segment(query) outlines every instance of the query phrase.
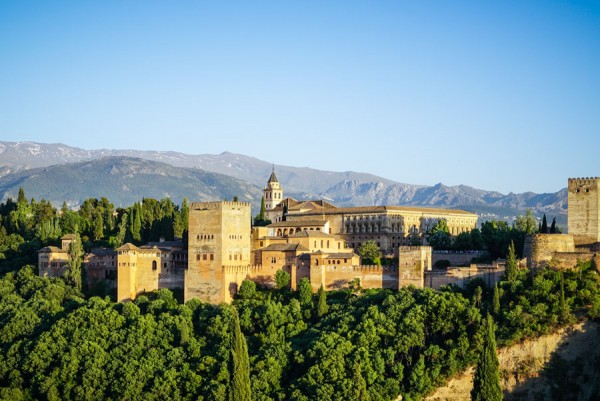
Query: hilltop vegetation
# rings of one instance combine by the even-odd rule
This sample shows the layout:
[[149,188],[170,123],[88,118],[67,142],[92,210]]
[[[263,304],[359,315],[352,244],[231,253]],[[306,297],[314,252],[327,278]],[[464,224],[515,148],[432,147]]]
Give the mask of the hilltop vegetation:
[[[0,249],[4,274],[0,278],[0,399],[15,400],[99,400],[185,399],[224,400],[234,391],[232,382],[242,389],[249,383],[253,400],[393,400],[401,393],[407,400],[418,400],[449,378],[474,363],[482,344],[483,317],[489,313],[496,319],[498,344],[504,345],[543,334],[585,316],[597,319],[600,315],[600,285],[596,267],[582,263],[576,271],[518,270],[513,252],[509,252],[507,276],[496,288],[487,288],[482,281],[473,280],[465,291],[452,287],[441,290],[406,288],[399,291],[354,289],[313,295],[307,291],[290,292],[285,288],[256,291],[255,286],[246,285],[232,305],[213,306],[193,300],[184,305],[167,289],[140,296],[134,303],[121,304],[80,292],[61,279],[38,278],[33,267],[21,265],[35,262],[35,251],[45,244],[56,244],[61,234],[77,232],[87,248],[100,245],[117,246],[127,240],[136,243],[187,235],[187,202],[175,206],[170,200],[144,199],[125,209],[115,208],[108,199],[87,199],[77,213],[65,207],[60,213],[46,201],[28,200],[22,190],[17,199],[0,204]],[[486,248],[499,249],[526,229],[518,225],[509,228],[505,223],[488,222],[479,234]],[[248,362],[234,361],[245,348],[235,334],[238,326],[247,343]]]
[[59,279],[38,278],[30,266],[5,275],[0,280],[0,398],[10,400],[46,399],[51,400],[151,400],[155,399],[224,400],[232,392],[234,365],[234,348],[235,315],[239,315],[239,325],[248,344],[249,367],[247,372],[253,400],[394,400],[400,393],[408,400],[416,400],[475,362],[482,342],[483,314],[491,312],[498,321],[497,336],[502,345],[545,333],[586,314],[597,319],[600,314],[600,287],[596,270],[587,264],[572,272],[545,270],[534,272],[521,271],[510,281],[502,281],[497,290],[481,287],[475,281],[465,292],[449,288],[442,291],[408,288],[399,291],[373,290],[362,292],[341,291],[328,293],[326,310],[313,297],[282,290],[250,292],[230,305],[213,306],[193,300],[182,306],[167,289],[138,297],[135,302],[123,304],[96,297],[86,298]]

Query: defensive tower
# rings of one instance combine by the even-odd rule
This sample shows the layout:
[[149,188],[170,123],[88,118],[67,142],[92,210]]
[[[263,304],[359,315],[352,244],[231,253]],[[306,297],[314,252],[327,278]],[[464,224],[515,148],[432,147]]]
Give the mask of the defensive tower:
[[188,262],[188,269],[185,274],[184,299],[198,298],[203,301],[215,304],[229,301],[232,294],[236,289],[229,289],[224,279],[224,269],[230,266],[246,266],[251,264],[251,208],[249,203],[237,202],[199,202],[190,204],[189,219]]
[[586,178],[570,178],[568,181],[568,233],[574,236],[575,245],[589,245],[600,241],[600,221],[599,217],[600,199],[600,178],[596,177],[590,177]]

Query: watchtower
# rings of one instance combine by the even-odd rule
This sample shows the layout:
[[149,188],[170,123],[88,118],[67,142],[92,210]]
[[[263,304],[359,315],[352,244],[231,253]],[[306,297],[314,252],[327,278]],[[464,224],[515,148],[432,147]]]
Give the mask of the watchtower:
[[248,202],[199,202],[190,204],[189,218],[188,257],[188,268],[185,274],[184,301],[194,298],[215,304],[226,302],[230,299],[230,290],[224,281],[224,268],[230,266],[246,266],[251,264],[251,208]]
[[596,177],[590,177],[586,178],[570,178],[568,181],[568,233],[574,236],[575,245],[589,245],[600,241],[600,221],[599,217],[600,199],[600,178]]

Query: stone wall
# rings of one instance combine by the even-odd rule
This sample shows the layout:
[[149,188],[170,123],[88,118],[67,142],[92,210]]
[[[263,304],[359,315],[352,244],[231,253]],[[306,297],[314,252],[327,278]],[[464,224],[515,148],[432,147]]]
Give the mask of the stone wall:
[[412,285],[418,288],[424,288],[424,274],[425,270],[431,270],[432,252],[432,248],[428,246],[401,246],[399,249],[399,286],[402,287]]
[[600,199],[600,180],[597,176],[592,178],[574,178],[568,180],[568,232],[574,236],[576,245],[585,244],[590,244],[600,241],[600,221],[599,217]]
[[527,260],[527,268],[536,268],[547,264],[553,257],[556,252],[575,252],[575,246],[573,236],[569,234],[534,234],[526,236],[524,247],[523,255]]
[[251,266],[251,230],[250,226],[251,218],[250,204],[239,202],[199,202],[190,204],[189,221],[188,252],[188,269],[185,275],[184,297],[185,301],[195,298],[215,304],[231,301],[231,290],[227,285],[224,277],[223,266]]
[[482,251],[462,252],[446,252],[436,251],[432,253],[432,263],[434,267],[439,260],[448,260],[452,266],[468,266],[472,263],[472,259],[480,256],[484,253]]

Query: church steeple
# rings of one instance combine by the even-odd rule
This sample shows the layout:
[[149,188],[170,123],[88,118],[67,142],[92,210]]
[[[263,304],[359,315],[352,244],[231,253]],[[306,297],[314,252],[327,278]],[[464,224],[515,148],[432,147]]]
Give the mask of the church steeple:
[[274,164],[273,163],[273,167],[271,175],[268,181],[268,184],[273,183],[279,183],[279,182],[275,174]]
[[265,209],[268,211],[275,208],[283,199],[283,191],[276,175],[274,165],[273,166],[272,172],[266,186],[263,191],[263,194],[265,202]]

